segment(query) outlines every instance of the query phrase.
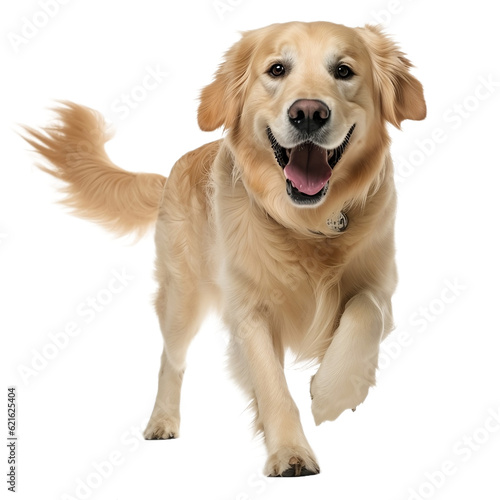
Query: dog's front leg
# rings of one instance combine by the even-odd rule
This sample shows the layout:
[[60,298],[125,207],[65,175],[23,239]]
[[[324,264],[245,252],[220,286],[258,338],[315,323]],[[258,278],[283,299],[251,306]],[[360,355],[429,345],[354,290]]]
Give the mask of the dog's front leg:
[[365,400],[370,386],[375,385],[375,374],[378,364],[379,347],[384,329],[384,317],[388,311],[374,293],[364,291],[356,295],[347,303],[339,325],[328,348],[317,372],[311,382],[312,411],[317,425],[327,420],[335,420],[345,409],[354,409]]
[[316,474],[320,471],[303,431],[298,410],[289,392],[284,374],[282,348],[273,341],[272,333],[265,316],[253,311],[245,319],[232,323],[232,338],[229,352],[231,368],[235,377],[245,390],[254,398],[254,405],[257,412],[256,419],[259,429],[263,431],[268,452],[268,458],[265,469],[266,476],[294,476]]

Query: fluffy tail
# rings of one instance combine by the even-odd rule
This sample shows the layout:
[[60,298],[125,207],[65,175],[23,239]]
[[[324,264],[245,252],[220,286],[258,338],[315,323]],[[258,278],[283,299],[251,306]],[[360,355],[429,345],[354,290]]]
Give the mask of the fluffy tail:
[[75,215],[97,222],[118,235],[134,233],[140,237],[156,220],[166,178],[158,174],[134,173],[125,171],[111,162],[104,149],[104,144],[110,137],[103,118],[97,111],[69,102],[64,102],[55,110],[59,120],[55,125],[46,127],[42,132],[26,127],[27,135],[23,138],[50,164],[37,166],[65,183],[63,190],[67,196],[62,202],[72,209]]

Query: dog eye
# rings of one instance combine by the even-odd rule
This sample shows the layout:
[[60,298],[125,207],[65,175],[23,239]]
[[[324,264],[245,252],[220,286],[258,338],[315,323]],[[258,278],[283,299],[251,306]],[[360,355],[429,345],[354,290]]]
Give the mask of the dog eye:
[[270,68],[268,72],[271,76],[276,77],[280,77],[284,75],[286,70],[285,71],[285,67],[282,64],[278,63],[277,64],[273,64]]
[[335,68],[335,72],[334,73],[336,78],[339,79],[348,79],[354,75],[354,74],[350,67],[344,64],[341,64]]

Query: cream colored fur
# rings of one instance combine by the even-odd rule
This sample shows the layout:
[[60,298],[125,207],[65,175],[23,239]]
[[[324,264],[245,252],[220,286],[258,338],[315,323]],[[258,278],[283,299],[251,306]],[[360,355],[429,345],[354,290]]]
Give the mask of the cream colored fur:
[[[394,221],[396,198],[386,122],[399,127],[403,119],[424,119],[426,110],[421,84],[409,73],[410,63],[393,43],[375,27],[353,29],[328,23],[290,23],[248,32],[229,50],[213,81],[201,94],[198,121],[203,131],[225,126],[227,137],[186,154],[174,166],[168,180],[157,174],[131,174],[113,165],[103,149],[107,136],[102,118],[96,112],[69,102],[58,108],[59,122],[41,132],[30,129],[28,140],[48,162],[44,169],[64,182],[68,205],[79,215],[101,223],[117,233],[142,232],[156,220],[156,274],[159,286],[156,305],[164,343],[156,403],[144,436],[148,439],[166,439],[179,436],[179,400],[187,350],[208,308],[218,307],[232,336],[229,352],[232,373],[253,402],[257,429],[263,431],[269,454],[265,470],[268,475],[319,473],[319,466],[303,432],[297,408],[289,393],[283,368],[285,350],[290,349],[301,359],[319,363],[319,368],[311,383],[312,411],[318,424],[362,403],[374,381],[380,342],[392,327],[391,299],[397,279],[394,257]],[[296,99],[318,99],[327,104],[333,115],[325,140],[328,148],[336,148],[353,122],[357,125],[344,156],[333,169],[327,196],[315,207],[297,206],[287,196],[282,168],[277,164],[265,130],[269,126],[281,144],[291,140],[286,112]],[[348,214],[350,223],[346,232],[334,233],[325,221],[342,210]],[[332,67],[341,61],[354,69],[354,78],[342,82],[332,75]],[[267,69],[278,62],[288,67],[286,77],[273,80]]]

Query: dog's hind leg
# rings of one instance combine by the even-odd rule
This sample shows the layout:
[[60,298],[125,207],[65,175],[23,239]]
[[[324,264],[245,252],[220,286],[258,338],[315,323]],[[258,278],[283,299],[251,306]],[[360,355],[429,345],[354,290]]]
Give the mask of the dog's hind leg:
[[170,282],[168,287],[160,285],[156,306],[164,342],[164,346],[161,358],[161,366],[158,381],[158,391],[153,411],[144,434],[145,439],[169,439],[178,437],[180,421],[180,398],[183,376],[185,368],[185,360],[188,348],[198,330],[203,317],[203,313],[198,293],[195,289],[186,290],[186,286],[176,286]]
[[202,169],[218,146],[216,143],[186,155],[174,165],[165,187],[160,206],[155,237],[157,255],[156,260],[156,279],[159,286],[155,304],[164,343],[159,376],[157,397],[151,417],[144,434],[146,439],[167,439],[178,437],[180,418],[180,394],[188,347],[196,334],[207,311],[212,306],[217,306],[219,301],[219,291],[215,284],[216,269],[210,257],[213,244],[209,228],[209,219],[206,197],[207,172]]

